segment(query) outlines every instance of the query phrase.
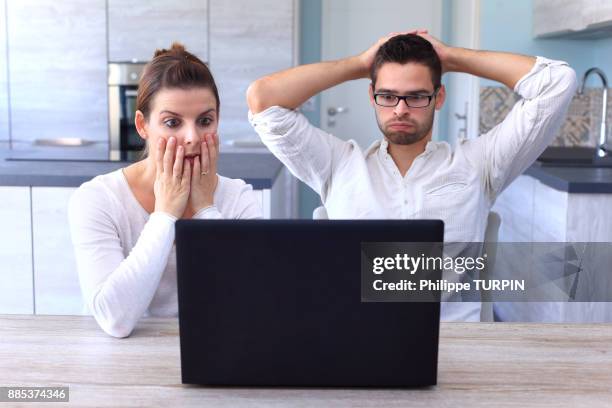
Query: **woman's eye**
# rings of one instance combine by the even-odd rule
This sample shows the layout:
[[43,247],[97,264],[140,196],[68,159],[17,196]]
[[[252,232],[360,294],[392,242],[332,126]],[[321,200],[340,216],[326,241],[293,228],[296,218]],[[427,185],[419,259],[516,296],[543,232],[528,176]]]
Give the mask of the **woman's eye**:
[[165,125],[170,128],[175,128],[177,125],[178,127],[179,121],[176,119],[168,119],[163,122],[164,124]]
[[199,120],[199,125],[202,126],[208,126],[213,122],[212,119],[208,118],[203,118]]

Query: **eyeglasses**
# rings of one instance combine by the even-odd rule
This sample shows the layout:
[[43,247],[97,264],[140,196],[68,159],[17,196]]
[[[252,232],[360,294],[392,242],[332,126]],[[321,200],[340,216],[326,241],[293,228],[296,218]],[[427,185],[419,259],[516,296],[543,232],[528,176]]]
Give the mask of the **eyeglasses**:
[[408,107],[417,108],[424,108],[429,106],[433,98],[437,95],[439,88],[435,88],[437,89],[431,94],[423,94],[400,96],[391,94],[383,93],[378,93],[374,94],[374,100],[377,105],[385,107],[396,107],[400,101],[404,101]]

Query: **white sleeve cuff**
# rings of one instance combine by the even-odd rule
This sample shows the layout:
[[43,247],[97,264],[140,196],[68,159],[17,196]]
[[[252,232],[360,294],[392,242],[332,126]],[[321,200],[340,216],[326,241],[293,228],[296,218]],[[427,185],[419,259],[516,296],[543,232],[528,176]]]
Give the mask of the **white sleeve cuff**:
[[194,214],[193,218],[196,219],[222,219],[223,217],[219,211],[216,206],[212,205],[213,206],[206,207],[198,211],[198,212]]
[[250,110],[248,113],[248,117],[249,121],[258,134],[285,135],[295,124],[299,115],[297,111],[278,106],[271,106],[265,110],[254,115]]
[[541,56],[537,56],[535,64],[530,71],[526,74],[515,84],[514,91],[525,99],[532,99],[540,95],[544,88],[552,82],[554,72],[551,72],[551,68],[557,66],[568,66],[569,64],[563,61],[552,60]]
[[150,218],[161,219],[166,221],[167,222],[175,223],[177,221],[177,217],[174,216],[166,212],[160,211],[154,211],[150,216]]

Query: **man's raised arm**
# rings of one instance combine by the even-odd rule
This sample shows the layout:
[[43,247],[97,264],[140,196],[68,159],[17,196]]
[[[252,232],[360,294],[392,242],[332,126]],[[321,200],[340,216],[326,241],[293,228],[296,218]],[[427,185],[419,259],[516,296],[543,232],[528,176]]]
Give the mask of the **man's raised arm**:
[[553,140],[562,124],[576,88],[576,74],[565,62],[501,52],[483,51],[449,47],[425,33],[417,33],[430,41],[439,55],[445,71],[463,72],[503,83],[522,97],[502,122],[480,137],[475,139],[460,141],[463,146],[464,154],[472,157],[475,162],[482,163],[484,180],[492,201],[510,183],[527,169]]
[[425,31],[419,31],[418,34],[429,41],[434,47],[440,58],[442,64],[443,72],[461,72],[496,81],[508,86],[510,89],[514,89],[516,83],[532,69],[536,61],[535,57],[503,52],[487,51],[476,50],[457,47],[451,47],[443,43],[431,36]]
[[[369,77],[370,69],[376,53],[380,46],[393,36],[404,33],[394,33],[380,39],[366,51],[356,56],[350,57],[335,61],[317,63],[299,66],[275,73],[261,78],[252,83],[247,91],[247,101],[250,111],[254,114],[261,112],[272,106],[278,106],[290,109],[296,109],[313,96],[325,90],[347,81]],[[415,34],[416,31],[406,32]]]

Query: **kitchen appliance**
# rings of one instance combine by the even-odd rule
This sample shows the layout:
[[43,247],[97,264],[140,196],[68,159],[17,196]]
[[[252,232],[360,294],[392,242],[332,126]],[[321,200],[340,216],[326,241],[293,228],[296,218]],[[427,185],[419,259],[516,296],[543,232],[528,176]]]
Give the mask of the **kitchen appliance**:
[[145,142],[137,133],[134,122],[138,84],[145,63],[134,63],[123,62],[119,63],[108,63],[108,92],[109,114],[109,134],[110,140],[109,159],[114,161],[118,160],[133,161],[137,160],[145,146]]

